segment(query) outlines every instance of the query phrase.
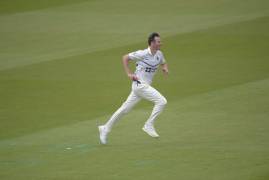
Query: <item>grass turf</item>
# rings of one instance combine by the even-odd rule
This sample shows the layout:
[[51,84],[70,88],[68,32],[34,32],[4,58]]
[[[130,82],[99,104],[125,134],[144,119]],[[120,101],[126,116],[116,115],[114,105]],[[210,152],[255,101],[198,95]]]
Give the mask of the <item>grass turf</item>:
[[[249,1],[224,1],[216,2],[207,0],[202,3],[198,1],[175,1],[153,4],[149,1],[127,3],[123,1],[85,1],[78,3],[66,2],[36,5],[31,1],[23,9],[18,6],[6,6],[0,15],[1,31],[0,71],[1,95],[0,116],[1,120],[0,133],[0,155],[1,159],[0,170],[0,179],[160,179],[268,179],[268,152],[269,148],[268,139],[269,95],[268,77],[269,73],[268,52],[268,3],[264,1],[255,2]],[[146,102],[141,103],[114,128],[109,139],[109,145],[104,147],[99,145],[98,138],[97,125],[106,121],[125,99],[130,91],[130,86],[120,64],[120,59],[123,54],[133,50],[145,48],[146,35],[153,30],[162,32],[164,45],[163,49],[170,67],[170,77],[166,79],[159,73],[155,78],[154,86],[168,98],[168,106],[158,120],[156,126],[162,137],[158,140],[152,139],[142,132],[141,127],[151,111],[152,104]],[[129,6],[140,10],[130,12]]]

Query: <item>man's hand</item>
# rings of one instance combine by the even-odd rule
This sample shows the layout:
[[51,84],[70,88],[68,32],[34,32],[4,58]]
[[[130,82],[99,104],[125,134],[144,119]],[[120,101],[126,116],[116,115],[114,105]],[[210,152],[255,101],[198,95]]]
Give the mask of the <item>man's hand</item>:
[[167,76],[169,72],[168,67],[168,65],[166,64],[162,64],[162,66],[161,64],[162,70],[165,76],[166,75]]
[[128,76],[131,80],[136,81],[138,80],[138,78],[135,74],[129,73]]

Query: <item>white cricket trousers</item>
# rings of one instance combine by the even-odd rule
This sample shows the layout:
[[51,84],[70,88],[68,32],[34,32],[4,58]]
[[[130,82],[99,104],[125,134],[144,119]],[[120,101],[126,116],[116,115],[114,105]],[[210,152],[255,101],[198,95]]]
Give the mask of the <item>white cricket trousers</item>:
[[145,83],[141,82],[140,84],[136,82],[132,82],[132,90],[130,94],[127,99],[122,105],[111,117],[107,122],[105,125],[108,132],[111,131],[113,124],[119,120],[122,116],[130,111],[141,99],[145,99],[150,101],[154,103],[154,107],[151,114],[149,118],[146,122],[145,124],[153,125],[156,118],[161,112],[164,108],[167,103],[167,101],[165,97],[154,88],[151,86]]

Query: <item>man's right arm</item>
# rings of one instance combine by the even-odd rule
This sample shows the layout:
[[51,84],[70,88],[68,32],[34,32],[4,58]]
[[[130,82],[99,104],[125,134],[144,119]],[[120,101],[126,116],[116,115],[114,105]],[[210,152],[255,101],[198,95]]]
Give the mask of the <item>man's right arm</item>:
[[130,59],[128,54],[127,54],[123,56],[122,61],[124,69],[129,79],[130,77],[130,79],[135,81],[138,80],[137,76],[133,73],[132,72],[129,67],[129,61]]

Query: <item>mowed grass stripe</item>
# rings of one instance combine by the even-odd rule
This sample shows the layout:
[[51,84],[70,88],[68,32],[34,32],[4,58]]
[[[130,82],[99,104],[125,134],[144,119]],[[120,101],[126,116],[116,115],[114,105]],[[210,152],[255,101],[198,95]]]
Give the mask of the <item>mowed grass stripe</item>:
[[[75,1],[69,0],[63,0],[45,1],[27,0],[23,1],[23,2],[19,0],[13,0],[11,1],[0,1],[0,13],[1,15],[5,15],[17,13],[33,11],[36,11],[40,9],[53,8],[61,6],[71,5],[71,4],[84,2],[87,1],[89,2],[89,0],[78,0],[74,2]],[[90,0],[92,1],[94,0]]]
[[[35,29],[43,24],[37,25],[37,23],[41,23],[44,20],[38,20],[32,28],[31,23],[25,32],[16,31],[14,32],[10,29],[15,29],[16,23],[11,27],[1,34],[7,34],[2,36],[3,43],[1,46],[2,48],[0,66],[0,71],[29,65],[48,61],[57,60],[99,51],[105,51],[111,48],[126,46],[135,43],[142,43],[141,39],[146,39],[148,33],[158,30],[165,37],[178,36],[178,31],[181,34],[187,34],[205,29],[212,28],[229,24],[256,19],[264,16],[263,14],[259,15],[255,14],[249,16],[224,18],[223,17],[211,19],[211,16],[205,16],[203,21],[201,21],[199,16],[195,16],[185,17],[189,19],[189,23],[184,25],[184,27],[177,27],[171,31],[172,26],[167,32],[160,27],[157,27],[153,29],[146,29],[141,32],[133,33],[127,33],[123,31],[119,31],[115,26],[115,30],[111,30],[111,26],[109,32],[102,32],[102,30],[82,29],[86,26],[72,25],[67,22],[59,28],[59,23],[63,21],[62,17],[71,16],[75,19],[71,22],[79,22],[77,14],[75,17],[72,13],[68,13],[59,18],[59,22],[49,23],[49,28],[43,27],[39,33]],[[39,16],[43,16],[42,12],[40,15],[33,14],[34,20]],[[47,19],[51,19],[57,15],[52,13]],[[165,24],[161,27],[167,27],[171,24]],[[108,27],[100,27],[100,29],[108,29]],[[68,32],[75,26],[77,28]],[[4,21],[12,22],[12,19]],[[134,15],[132,18],[136,18]],[[84,19],[88,21],[87,18]]]
[[[14,14],[7,16],[0,16],[0,22],[2,26],[0,33],[1,40],[0,45],[0,69],[7,69],[45,61],[55,60],[66,57],[92,52],[98,50],[105,50],[111,47],[118,47],[132,43],[138,43],[147,37],[147,34],[153,31],[158,31],[165,37],[172,36],[179,33],[184,33],[235,22],[247,20],[268,15],[268,12],[263,8],[267,6],[264,0],[259,3],[254,3],[261,9],[253,8],[246,13],[245,8],[253,2],[244,3],[242,8],[240,3],[231,1],[218,3],[211,2],[207,4],[194,1],[195,2],[182,1],[182,3],[173,0],[169,3],[165,2],[161,12],[156,10],[160,7],[160,3],[152,4],[149,2],[137,3],[137,0],[132,4],[134,8],[136,7],[142,12],[132,11],[126,11],[130,6],[129,2],[119,1],[122,5],[120,6],[111,1],[91,1],[83,3],[72,4],[59,8],[51,8],[23,13]],[[239,6],[236,12],[228,6],[233,4],[233,8]],[[151,10],[144,11],[142,8],[151,6]],[[147,11],[146,21],[141,21],[145,16]],[[214,11],[216,7],[219,11]],[[210,9],[210,13],[205,12]]]
[[[269,79],[262,79],[264,80],[259,80],[229,87],[221,89],[211,91],[204,93],[197,94],[183,98],[182,99],[170,102],[168,106],[164,112],[165,114],[160,117],[164,119],[167,114],[171,114],[168,116],[177,117],[182,113],[189,113],[189,111],[195,110],[196,112],[200,111],[206,111],[208,110],[213,113],[217,113],[216,110],[219,110],[223,112],[226,110],[231,113],[238,113],[245,112],[241,115],[246,117],[246,113],[253,113],[249,112],[243,110],[247,108],[252,108],[259,107],[259,109],[256,109],[258,113],[255,115],[263,115],[263,113],[267,114],[268,112],[266,110],[269,105],[268,100],[269,96],[267,96],[269,87]],[[87,120],[69,125],[53,128],[35,133],[23,136],[0,141],[2,146],[4,142],[5,143],[11,143],[16,141],[27,144],[32,137],[44,138],[48,136],[63,138],[70,138],[63,134],[58,134],[56,133],[67,132],[67,134],[74,133],[83,133],[77,129],[85,128],[86,133],[94,134],[91,133],[92,127],[96,133],[98,131],[97,126],[101,124],[107,120],[110,116],[108,113],[107,115],[98,117],[91,120]],[[135,114],[143,114],[142,116],[148,117],[147,115],[153,106],[151,107],[144,107],[147,109],[138,109],[132,110],[130,115],[125,115],[123,119],[127,119],[130,118],[138,120],[125,122],[125,124],[133,124],[129,126],[132,128],[132,125],[140,122],[144,122],[144,120],[133,116]],[[167,120],[163,121],[160,125],[169,124],[173,121],[180,126],[180,121],[168,120],[171,118],[167,118]],[[35,143],[45,143],[38,139]],[[179,113],[169,113],[166,111],[174,111]],[[240,102],[248,103],[240,106],[235,104],[244,104]],[[166,123],[166,121],[170,121],[170,123]],[[55,139],[48,139],[53,141]],[[223,100],[226,103],[222,103]],[[231,114],[225,114],[229,116]],[[260,105],[257,103],[262,103]],[[211,106],[210,108],[206,106]],[[63,128],[65,130],[60,130]],[[90,128],[90,131],[87,129]],[[93,139],[93,136],[90,137]]]
[[165,176],[169,178],[175,178],[192,179],[214,177],[222,179],[252,179],[258,177],[265,178],[268,166],[268,155],[269,145],[267,141],[269,135],[267,130],[268,104],[269,80],[266,79],[189,97],[179,101],[173,101],[159,118],[156,125],[161,135],[160,139],[156,140],[149,137],[140,129],[147,118],[149,107],[145,110],[135,110],[126,116],[114,127],[109,139],[109,145],[103,146],[99,144],[98,137],[97,124],[106,120],[109,115],[87,121],[48,130],[0,142],[1,164],[1,176],[6,179],[25,179],[29,178],[42,179],[57,179],[74,178],[85,179],[89,178],[112,179],[122,178],[133,179],[129,174],[135,174],[136,178],[153,179],[161,179]]

